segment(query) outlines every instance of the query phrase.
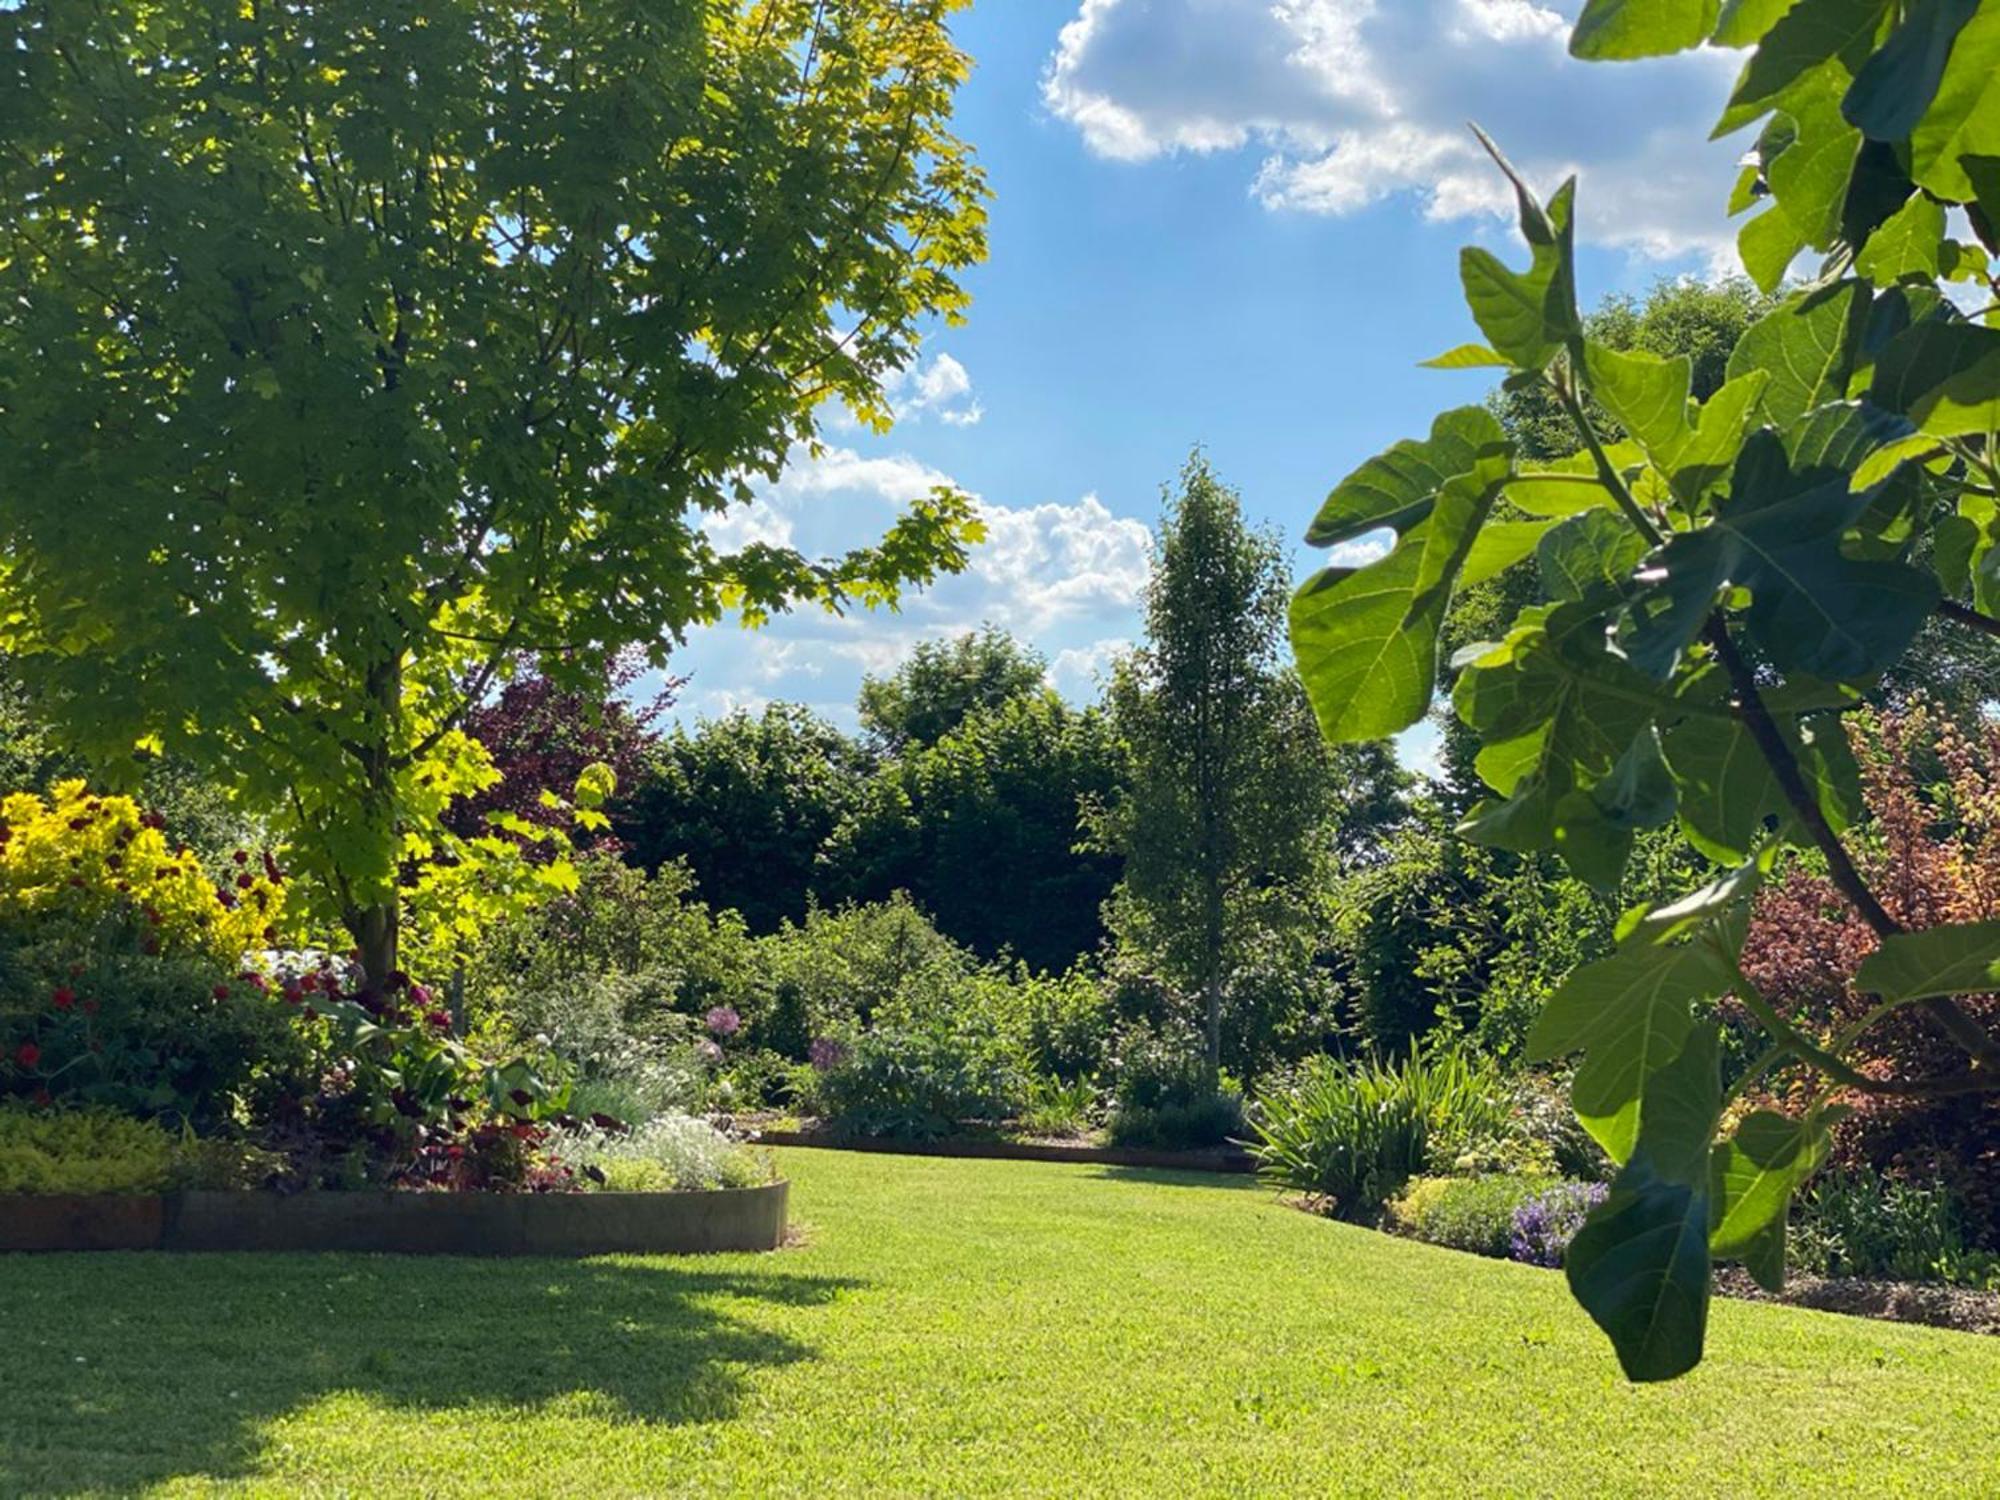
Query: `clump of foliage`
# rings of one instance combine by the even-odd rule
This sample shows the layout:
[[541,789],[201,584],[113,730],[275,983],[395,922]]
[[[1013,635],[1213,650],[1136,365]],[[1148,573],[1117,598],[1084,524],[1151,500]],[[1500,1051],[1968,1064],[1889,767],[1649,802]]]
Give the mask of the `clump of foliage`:
[[[1640,832],[1674,822],[1723,873],[1690,897],[1628,912],[1612,956],[1576,970],[1553,996],[1528,1037],[1531,1056],[1584,1055],[1573,1086],[1578,1113],[1621,1170],[1567,1255],[1568,1281],[1636,1381],[1674,1378],[1701,1358],[1713,1258],[1742,1259],[1765,1285],[1782,1284],[1789,1199],[1822,1160],[1847,1096],[1943,1097],[2000,1086],[2000,1038],[1957,998],[2000,988],[2000,923],[1949,921],[1918,929],[1891,913],[1842,838],[1864,813],[1858,772],[1837,716],[1898,665],[1934,616],[1986,636],[2000,633],[1996,572],[2000,332],[1942,294],[1944,279],[1987,281],[2000,213],[2000,159],[1983,153],[2000,50],[2000,7],[1851,5],[1847,24],[1829,25],[1830,0],[1720,8],[1644,0],[1589,0],[1571,39],[1581,57],[1628,58],[1717,43],[1755,48],[1722,119],[1727,130],[1764,120],[1732,206],[1760,206],[1740,241],[1751,274],[1768,293],[1808,246],[1829,254],[1821,273],[1745,332],[1711,397],[1694,399],[1691,361],[1619,350],[1591,337],[1576,304],[1573,180],[1544,205],[1509,169],[1532,262],[1520,272],[1481,248],[1462,254],[1465,296],[1484,339],[1436,363],[1505,369],[1510,386],[1541,386],[1571,420],[1577,451],[1552,460],[1527,456],[1484,407],[1444,413],[1429,435],[1371,461],[1332,492],[1307,538],[1329,546],[1386,525],[1398,538],[1381,562],[1319,574],[1293,600],[1291,633],[1323,732],[1336,741],[1391,735],[1425,714],[1437,674],[1438,636],[1454,590],[1533,561],[1548,597],[1521,610],[1497,640],[1459,651],[1454,706],[1483,743],[1474,764],[1490,792],[1462,828],[1477,841],[1521,852],[1555,851],[1582,881],[1615,890]],[[1880,1018],[1909,1008],[1954,1057],[1941,1073],[1899,1054],[1890,1073],[1856,1067],[1853,1035],[1824,1047],[1772,1005],[1739,968],[1744,908],[1785,842],[1809,848],[1881,945],[1855,974]],[[1752,1073],[1789,1057],[1824,1079],[1796,1112],[1724,1112],[1718,1029],[1696,1009],[1728,992],[1745,1006],[1771,1046]],[[1951,209],[1963,209],[1984,247],[1948,236]],[[1611,442],[1590,417],[1594,401],[1626,434]]]
[[1439,1047],[1413,1052],[1400,1060],[1314,1058],[1286,1085],[1260,1096],[1252,1146],[1266,1180],[1286,1189],[1323,1198],[1343,1217],[1366,1220],[1410,1179],[1432,1165],[1450,1166],[1468,1146],[1505,1137],[1513,1125],[1508,1091],[1492,1063],[1461,1048]]
[[1561,1267],[1569,1245],[1591,1214],[1607,1197],[1610,1189],[1600,1182],[1566,1182],[1545,1188],[1524,1200],[1516,1209],[1509,1235],[1508,1252],[1516,1261],[1551,1268]]
[[962,563],[980,530],[968,496],[920,495],[877,544],[821,560],[764,542],[722,552],[704,522],[751,497],[746,476],[773,476],[836,400],[870,423],[888,420],[884,383],[914,359],[922,327],[967,305],[958,274],[984,254],[982,176],[949,124],[965,68],[945,4],[554,4],[443,0],[416,13],[129,0],[91,8],[33,0],[0,12],[0,250],[0,522],[9,540],[0,646],[80,751],[114,766],[140,741],[206,765],[279,833],[319,919],[346,927],[372,986],[396,971],[406,865],[461,870],[519,854],[453,834],[446,814],[497,774],[465,720],[524,651],[562,684],[594,683],[628,646],[660,659],[683,630],[735,609],[753,621],[795,602],[875,605]]
[[310,1056],[271,995],[259,953],[279,940],[284,929],[286,882],[273,862],[240,849],[219,881],[186,846],[169,842],[163,818],[124,797],[95,795],[80,781],[65,781],[44,797],[16,792],[0,803],[0,1094],[115,1108],[207,1127],[293,1087]]
[[1802,1196],[1797,1209],[1796,1261],[1804,1270],[1823,1275],[1957,1283],[1977,1287],[2000,1284],[2000,1256],[1968,1245],[1961,1206],[1948,1188],[1836,1167],[1820,1175]]
[[159,1125],[105,1109],[32,1110],[13,1104],[0,1106],[0,1194],[103,1194],[159,1192],[169,1185],[175,1163],[174,1137]]
[[949,639],[921,641],[893,674],[865,676],[857,704],[861,726],[880,753],[893,757],[934,745],[975,715],[997,709],[1017,699],[1034,697],[1044,690],[1047,667],[1043,657],[991,624]]
[[1392,1230],[1432,1244],[1496,1258],[1508,1258],[1512,1253],[1517,1218],[1524,1207],[1548,1193],[1552,1185],[1548,1177],[1507,1174],[1484,1174],[1476,1177],[1428,1176],[1413,1178],[1386,1204],[1385,1220]]
[[666,1111],[631,1129],[590,1127],[558,1133],[553,1140],[553,1161],[579,1186],[594,1186],[610,1192],[670,1192],[756,1187],[774,1179],[772,1162],[698,1117]]
[[1014,1116],[1026,1100],[1028,1079],[1018,1047],[984,1015],[925,1017],[905,1014],[853,1035],[817,1077],[814,1099],[829,1128],[840,1134],[926,1139],[948,1135],[969,1124],[994,1124]]
[[801,705],[773,703],[754,715],[745,711],[668,732],[647,756],[647,766],[620,803],[613,826],[630,859],[650,869],[684,860],[702,899],[716,909],[738,911],[753,932],[764,933],[804,919],[820,883],[822,850],[841,823],[860,802],[869,766],[861,748],[837,728]]
[[1154,1149],[1198,1149],[1225,1145],[1245,1133],[1245,1113],[1242,1086],[1227,1075],[1210,1071],[1195,1040],[1171,1026],[1141,1025],[1129,1027],[1119,1036],[1111,1065],[1114,1083],[1106,1134],[1114,1145]]
[[[1914,928],[2000,921],[2000,727],[1988,721],[1967,728],[1920,696],[1903,706],[1849,720],[1870,819],[1856,845],[1856,864],[1895,921]],[[1858,1071],[1887,1078],[1901,1065],[1936,1072],[1952,1067],[1956,1049],[1927,1020],[1907,1010],[1872,1017],[1876,1003],[1855,977],[1881,941],[1814,860],[1801,857],[1757,894],[1739,962],[1746,979],[1795,1027],[1825,1047],[1852,1033],[1848,1058]],[[1974,1242],[2000,1250],[2000,1092],[1934,1096],[1856,1093],[1848,1100],[1853,1111],[1833,1126],[1828,1156],[1835,1167],[1897,1178],[1912,1185],[1938,1181],[1957,1198]],[[1775,1102],[1809,1098],[1818,1078],[1811,1067],[1795,1067],[1766,1090]],[[1969,995],[1960,1003],[1985,1025],[2000,1023],[2000,1000]],[[1738,1007],[1730,1009],[1740,1023],[1755,1025]]]

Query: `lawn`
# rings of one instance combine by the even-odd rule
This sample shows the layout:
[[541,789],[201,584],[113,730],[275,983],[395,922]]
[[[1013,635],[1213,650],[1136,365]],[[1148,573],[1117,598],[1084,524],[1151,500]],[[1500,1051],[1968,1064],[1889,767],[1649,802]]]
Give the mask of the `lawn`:
[[563,1263],[343,1257],[0,1257],[0,1493],[72,1495],[140,1490],[382,1495],[889,1494],[1442,1494],[1551,1495],[1991,1492],[2000,1406],[2000,1342],[1788,1309],[1720,1303],[1705,1367],[1672,1387],[1630,1388],[1555,1274],[1429,1248],[1306,1217],[1248,1181],[1081,1167],[783,1152],[807,1243],[778,1255]]

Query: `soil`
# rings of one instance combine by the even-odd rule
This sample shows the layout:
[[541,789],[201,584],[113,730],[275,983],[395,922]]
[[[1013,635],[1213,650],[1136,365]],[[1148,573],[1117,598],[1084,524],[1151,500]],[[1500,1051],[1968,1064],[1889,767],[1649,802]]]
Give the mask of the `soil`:
[[1783,1292],[1774,1296],[1760,1288],[1741,1267],[1727,1266],[1716,1269],[1716,1289],[1720,1294],[1750,1300],[1771,1301],[1825,1311],[2000,1336],[2000,1292],[1984,1292],[1933,1284],[1789,1275]]

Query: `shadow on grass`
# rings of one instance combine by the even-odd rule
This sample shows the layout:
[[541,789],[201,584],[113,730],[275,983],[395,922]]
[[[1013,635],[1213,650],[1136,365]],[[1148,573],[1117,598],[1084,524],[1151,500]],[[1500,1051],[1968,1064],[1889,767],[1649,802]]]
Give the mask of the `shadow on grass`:
[[580,1396],[611,1416],[666,1425],[724,1420],[734,1413],[749,1370],[812,1359],[815,1349],[801,1339],[761,1326],[760,1309],[811,1309],[865,1283],[687,1261],[477,1260],[427,1257],[156,1255],[0,1256],[0,1389],[0,1496],[134,1489],[182,1476],[229,1478],[257,1469],[265,1424],[334,1392],[353,1392],[379,1403],[440,1413],[471,1407],[533,1407]]
[[1097,1165],[1090,1168],[1089,1175],[1094,1177],[1156,1185],[1232,1189],[1242,1191],[1268,1190],[1268,1185],[1255,1173],[1247,1173],[1109,1165]]

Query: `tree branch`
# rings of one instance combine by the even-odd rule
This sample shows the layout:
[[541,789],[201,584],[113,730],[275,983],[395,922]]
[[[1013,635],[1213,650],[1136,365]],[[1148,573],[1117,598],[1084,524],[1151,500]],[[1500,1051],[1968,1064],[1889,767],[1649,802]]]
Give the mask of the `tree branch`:
[[1940,617],[1991,636],[2000,637],[2000,620],[1971,607],[1952,600],[1945,600],[1939,606],[1937,612]]

